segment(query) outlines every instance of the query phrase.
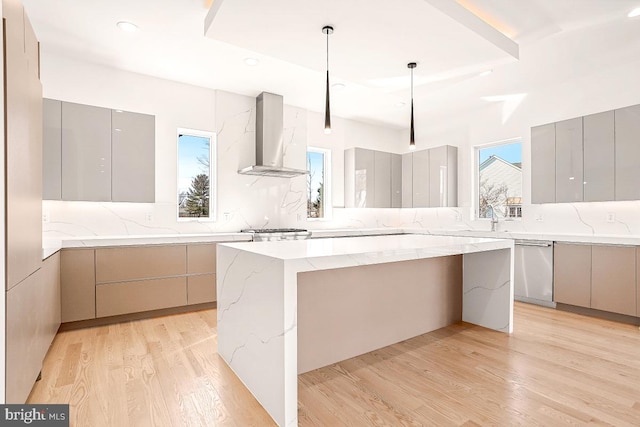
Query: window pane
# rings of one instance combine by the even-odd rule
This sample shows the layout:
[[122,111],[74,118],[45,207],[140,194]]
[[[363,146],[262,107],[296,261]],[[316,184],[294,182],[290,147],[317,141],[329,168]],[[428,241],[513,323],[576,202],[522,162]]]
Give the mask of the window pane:
[[479,170],[478,174],[479,180],[479,204],[478,214],[479,218],[490,218],[494,215],[500,218],[514,217],[521,217],[522,193],[522,156],[521,143],[519,142],[479,149]]
[[179,133],[178,138],[178,218],[211,218],[211,184],[210,180],[211,174],[211,136],[183,133]]
[[325,162],[325,153],[314,151],[307,151],[307,164],[309,172],[307,179],[308,194],[307,201],[307,218],[324,218],[324,194]]

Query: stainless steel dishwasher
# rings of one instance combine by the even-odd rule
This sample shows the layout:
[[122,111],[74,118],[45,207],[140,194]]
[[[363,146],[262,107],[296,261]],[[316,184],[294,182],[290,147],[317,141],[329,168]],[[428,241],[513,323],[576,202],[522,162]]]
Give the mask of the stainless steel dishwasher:
[[551,307],[555,308],[556,304],[553,301],[553,242],[549,241],[525,240],[515,240],[515,247],[514,274],[514,288],[515,300]]

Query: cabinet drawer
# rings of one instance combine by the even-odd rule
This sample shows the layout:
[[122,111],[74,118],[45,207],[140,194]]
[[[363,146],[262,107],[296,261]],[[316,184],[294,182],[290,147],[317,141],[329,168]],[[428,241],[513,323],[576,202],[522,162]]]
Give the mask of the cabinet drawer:
[[188,286],[188,293],[187,302],[189,305],[216,301],[216,274],[207,274],[205,275],[189,276],[187,280]]
[[196,245],[187,245],[187,272],[190,274],[197,274],[216,273],[216,244],[198,244]]
[[96,283],[104,283],[182,275],[186,274],[186,245],[172,245],[169,246],[131,247],[125,248],[109,248],[96,250]]
[[171,278],[106,284],[96,286],[96,307],[97,317],[103,317],[131,313],[167,308],[186,305],[187,301],[186,282],[186,277]]

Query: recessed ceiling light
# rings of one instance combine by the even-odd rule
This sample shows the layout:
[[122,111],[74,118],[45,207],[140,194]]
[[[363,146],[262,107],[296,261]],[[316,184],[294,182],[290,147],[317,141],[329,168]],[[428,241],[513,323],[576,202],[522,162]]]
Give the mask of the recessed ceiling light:
[[335,83],[331,85],[332,88],[336,90],[343,90],[345,88],[345,84],[341,83]]
[[245,65],[250,66],[255,66],[259,64],[259,60],[255,58],[247,57],[249,58],[245,58],[244,61]]
[[126,21],[121,21],[116,24],[119,29],[126,32],[134,32],[138,30],[138,26],[130,22]]
[[404,107],[407,104],[404,102],[399,102],[394,105],[398,108]]
[[640,7],[633,9],[628,15],[629,18],[633,18],[639,16],[640,16]]
[[490,75],[493,71],[493,70],[489,69],[491,70],[487,70],[482,72],[477,75],[480,77],[482,77]]

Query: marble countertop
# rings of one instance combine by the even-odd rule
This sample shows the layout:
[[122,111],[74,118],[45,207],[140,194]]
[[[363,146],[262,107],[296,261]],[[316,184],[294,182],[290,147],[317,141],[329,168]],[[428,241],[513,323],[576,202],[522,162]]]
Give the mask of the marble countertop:
[[[451,236],[481,238],[525,240],[540,240],[575,243],[596,244],[627,245],[640,246],[640,236],[576,234],[521,232],[516,232],[465,230],[439,230],[404,228],[352,228],[344,229],[311,230],[311,239],[319,239],[335,237],[379,236],[386,235],[414,234],[440,236]],[[135,235],[115,236],[96,236],[74,237],[59,239],[43,238],[43,260],[64,248],[99,247],[137,245],[219,242],[240,241],[251,241],[251,236],[246,233],[230,232],[226,233],[192,234]]]
[[[325,263],[331,260],[341,260],[337,265],[330,264],[335,268],[342,267],[344,263],[343,259],[348,258],[347,265],[360,265],[428,258],[493,250],[513,247],[513,240],[505,239],[406,234],[398,235],[367,236],[320,239],[242,243],[227,243],[223,245],[236,249],[281,260],[305,260],[313,264],[319,261]],[[325,264],[321,268],[330,268]]]
[[640,246],[640,236],[610,235],[576,234],[525,232],[512,232],[496,231],[496,232],[476,230],[438,230],[407,228],[375,228],[373,229],[344,229],[322,230],[312,230],[312,238],[319,238],[397,234],[416,234],[471,237],[523,240],[537,240],[552,241],[574,243],[583,243],[621,245],[629,245]]
[[43,259],[45,259],[61,249],[68,248],[126,246],[190,243],[226,242],[233,241],[249,241],[253,238],[247,233],[238,233],[185,234],[142,235],[112,236],[99,236],[77,237],[61,239],[43,239]]

